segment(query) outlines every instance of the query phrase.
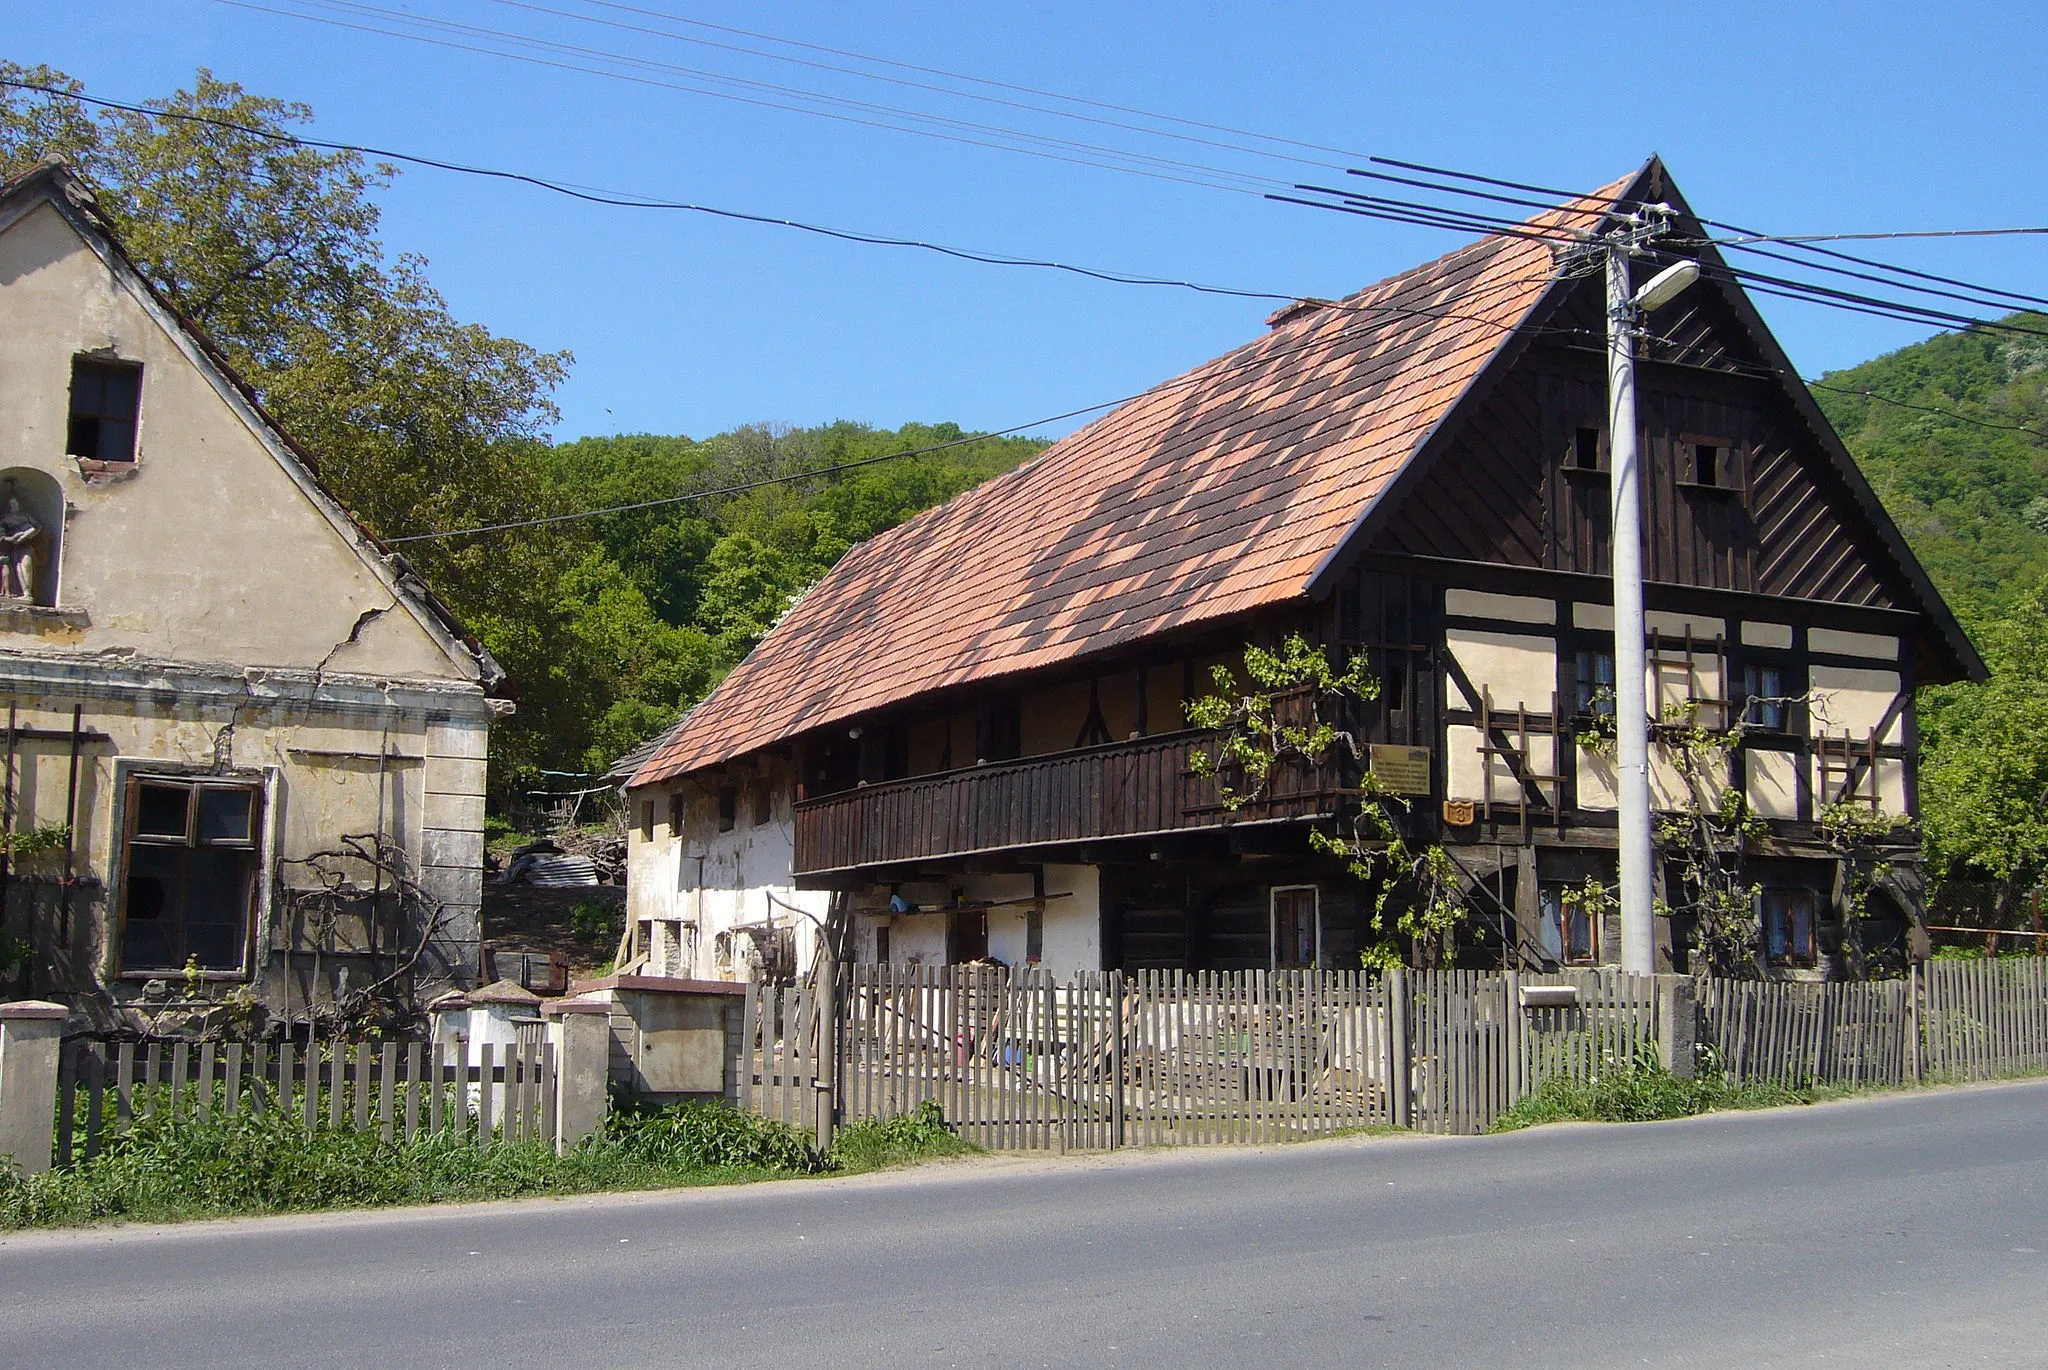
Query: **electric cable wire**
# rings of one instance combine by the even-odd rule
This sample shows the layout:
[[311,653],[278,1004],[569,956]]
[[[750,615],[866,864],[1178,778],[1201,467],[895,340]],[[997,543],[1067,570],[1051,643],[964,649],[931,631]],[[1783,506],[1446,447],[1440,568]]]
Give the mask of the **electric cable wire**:
[[[1770,240],[1785,242],[1809,253],[1897,274],[1896,275],[2006,297],[2024,304],[2048,307],[2048,299],[1855,255],[1819,245],[1808,235],[1782,235]],[[1483,184],[1562,197],[1574,192],[1376,155],[1368,158],[1370,162]],[[1737,235],[1748,235],[1761,241],[1771,236],[1723,221],[1700,218],[1701,225]],[[1588,194],[1582,197],[1612,205],[1623,203],[1618,198]],[[1464,187],[1440,186],[1446,192],[1469,195],[1479,194]],[[1719,245],[1729,245],[1734,240],[1719,240]]]
[[[571,511],[510,522],[383,538],[384,544],[392,546],[565,523],[661,507],[781,485],[814,480],[881,463],[943,451],[994,438],[1011,436],[1062,421],[1114,408],[1179,389],[1207,383],[1238,370],[1259,367],[1368,336],[1377,330],[1377,324],[1348,329],[1292,347],[1258,353],[1221,366],[1207,363],[1188,374],[1131,394],[1000,429],[915,448],[714,488],[590,510]],[[1470,319],[1505,333],[1516,332],[1520,324],[1480,318]],[[1495,290],[1552,278],[1547,275],[1496,282]],[[1403,309],[1397,313],[1439,318],[1446,316],[1432,311]],[[1523,331],[1581,334],[1583,330],[1538,328]]]
[[[976,136],[967,122],[811,92],[795,97],[852,109],[867,105],[877,112],[874,117],[793,103],[764,94],[751,95],[524,52],[514,52],[452,37],[410,32],[369,23],[287,9],[251,0],[214,0],[218,5],[533,65],[884,130],[1241,194],[1257,194],[1254,184],[1282,184],[1286,182],[1188,162],[1188,172],[1171,170],[1168,165],[1177,160],[1115,149],[1062,152],[1060,143],[1083,149],[1098,147],[992,125],[990,136]],[[599,58],[650,70],[671,65],[621,53]],[[374,8],[342,0],[297,0],[359,10]],[[404,15],[400,22],[448,25],[452,23]],[[767,85],[713,75],[707,79],[745,85]],[[900,122],[903,118],[955,128],[959,131]],[[1005,136],[1022,142],[992,141]],[[545,48],[547,40],[527,40]]]
[[[943,95],[949,98],[969,100],[1228,151],[1313,166],[1341,169],[1341,163],[1252,147],[1216,139],[1060,109],[1036,103],[960,90],[930,82],[895,76],[770,51],[562,9],[528,0],[489,0],[492,4],[725,51]],[[696,22],[655,11],[589,0],[608,9],[682,23]],[[951,79],[1002,85],[967,76],[949,74]],[[1166,121],[1173,116],[1144,113],[1140,117]],[[864,56],[860,60],[876,62],[887,60]],[[1270,135],[1247,134],[1242,136],[1265,138]],[[1070,101],[1076,97],[1052,96]]]

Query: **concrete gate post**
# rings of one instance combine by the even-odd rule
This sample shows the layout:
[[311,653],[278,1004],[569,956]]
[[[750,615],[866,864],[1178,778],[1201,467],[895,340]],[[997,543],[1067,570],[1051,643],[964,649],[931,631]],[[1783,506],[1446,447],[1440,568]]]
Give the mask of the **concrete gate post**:
[[23,1175],[34,1174],[51,1168],[61,1034],[69,1009],[59,1004],[34,1000],[0,1003],[0,1164],[9,1157]]
[[603,1126],[608,1110],[609,1059],[611,1038],[608,1005],[595,1001],[553,1000],[543,1006],[556,1056],[556,1150],[564,1155]]
[[1656,1015],[1658,1048],[1660,1064],[1674,1076],[1684,1079],[1696,1078],[1697,1067],[1698,1011],[1695,983],[1690,976],[1661,972],[1656,977],[1657,1008]]

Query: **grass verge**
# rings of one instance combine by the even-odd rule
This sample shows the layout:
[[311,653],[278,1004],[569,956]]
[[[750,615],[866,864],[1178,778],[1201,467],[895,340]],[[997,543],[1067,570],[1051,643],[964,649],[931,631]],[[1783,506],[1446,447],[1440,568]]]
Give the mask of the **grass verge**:
[[563,1157],[541,1142],[486,1146],[446,1133],[392,1141],[346,1129],[303,1130],[293,1119],[274,1114],[140,1120],[94,1159],[63,1170],[22,1177],[0,1164],[0,1231],[117,1220],[158,1222],[359,1207],[439,1203],[747,1182],[833,1173],[856,1173],[977,1151],[947,1130],[934,1104],[903,1118],[855,1123],[842,1129],[830,1154],[820,1154],[805,1133],[716,1104],[688,1103],[658,1109],[615,1107],[603,1130]]
[[1708,1062],[1696,1079],[1683,1079],[1666,1070],[1650,1050],[1627,1060],[1613,1062],[1587,1082],[1553,1077],[1494,1121],[1489,1132],[1507,1132],[1544,1124],[1569,1121],[1630,1122],[1667,1120],[1726,1110],[1748,1110],[1813,1103],[1891,1088],[1832,1084],[1795,1087],[1761,1083],[1737,1084]]

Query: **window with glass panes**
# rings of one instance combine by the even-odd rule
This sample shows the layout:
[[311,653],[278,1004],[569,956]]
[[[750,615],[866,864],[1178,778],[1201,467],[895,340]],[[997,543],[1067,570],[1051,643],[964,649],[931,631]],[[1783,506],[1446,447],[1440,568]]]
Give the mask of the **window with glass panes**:
[[122,898],[122,968],[128,971],[175,971],[191,963],[203,970],[243,971],[257,891],[262,802],[259,784],[145,775],[130,777],[126,804],[125,865]]
[[1277,887],[1271,891],[1271,960],[1274,969],[1307,968],[1315,966],[1319,958],[1320,929],[1318,891],[1314,886]]

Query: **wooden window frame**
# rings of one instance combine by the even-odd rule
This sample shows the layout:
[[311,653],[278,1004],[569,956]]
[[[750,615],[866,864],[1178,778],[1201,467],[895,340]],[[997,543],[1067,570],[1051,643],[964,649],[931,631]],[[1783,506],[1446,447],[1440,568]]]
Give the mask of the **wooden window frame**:
[[[180,975],[191,956],[188,910],[192,851],[242,852],[246,858],[234,964],[198,965],[198,974],[207,979],[247,979],[251,973],[257,930],[265,911],[263,894],[268,864],[265,858],[271,797],[263,777],[241,776],[230,777],[136,768],[121,777],[122,809],[118,939],[111,951],[123,979],[157,979]],[[178,869],[177,879],[181,887],[174,907],[168,898],[162,915],[175,921],[167,964],[154,967],[129,964],[130,923],[143,921],[132,914],[138,850],[187,852]],[[203,795],[224,792],[245,794],[248,799],[248,821],[241,837],[206,837],[200,827]],[[145,787],[183,790],[187,796],[183,832],[142,832],[142,793]]]
[[[1320,886],[1312,884],[1272,886],[1269,891],[1269,970],[1314,969],[1320,965],[1322,951],[1323,933],[1320,902]],[[1312,956],[1306,964],[1291,960],[1283,963],[1280,958],[1280,907],[1282,896],[1304,895],[1308,894],[1310,919],[1312,930]]]
[[[1694,490],[1731,494],[1742,492],[1746,479],[1740,468],[1740,446],[1730,438],[1708,434],[1685,433],[1678,436],[1678,445],[1683,451],[1684,471],[1675,482],[1681,487]],[[1700,470],[1700,452],[1704,449],[1716,453],[1713,479],[1703,479]]]
[[[1562,966],[1596,966],[1600,964],[1604,943],[1599,910],[1574,910],[1562,897],[1564,891],[1575,886],[1573,880],[1539,880],[1538,916],[1545,929],[1554,926],[1557,946],[1555,958]],[[1573,933],[1575,920],[1583,920],[1586,952],[1582,955],[1575,954]],[[1550,946],[1544,942],[1545,953],[1550,955]]]
[[[1821,919],[1821,898],[1817,891],[1806,887],[1785,886],[1763,888],[1758,897],[1759,929],[1765,965],[1775,969],[1814,969],[1820,966],[1819,927]],[[1786,950],[1781,954],[1774,951],[1774,924],[1782,916],[1787,924],[1783,941]],[[1790,911],[1795,903],[1803,903],[1807,911],[1803,939],[1799,935],[1798,923]]]

